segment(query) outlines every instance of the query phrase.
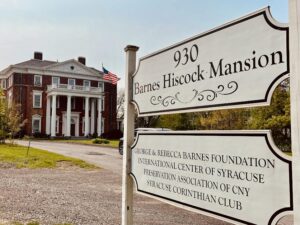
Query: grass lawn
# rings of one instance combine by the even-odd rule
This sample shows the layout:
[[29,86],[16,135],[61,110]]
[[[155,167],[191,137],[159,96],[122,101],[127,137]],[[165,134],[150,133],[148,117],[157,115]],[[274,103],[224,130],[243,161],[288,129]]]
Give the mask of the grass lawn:
[[91,141],[93,141],[93,139],[77,140],[74,140],[70,139],[68,140],[52,140],[52,141],[68,143],[80,144],[91,145],[95,145],[99,146],[106,147],[118,148],[119,142],[119,140],[108,140],[111,142],[108,144],[95,144]]
[[0,167],[5,168],[30,168],[34,169],[37,168],[53,168],[66,165],[69,166],[76,166],[82,168],[92,169],[93,168],[98,168],[95,166],[87,163],[81,160],[68,157],[46,151],[33,148],[30,147],[28,157],[27,154],[27,147],[17,145],[5,144],[0,144]]

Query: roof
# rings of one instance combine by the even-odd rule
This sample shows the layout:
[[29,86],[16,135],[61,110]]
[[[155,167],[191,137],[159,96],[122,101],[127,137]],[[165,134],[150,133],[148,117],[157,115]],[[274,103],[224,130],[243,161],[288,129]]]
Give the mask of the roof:
[[26,68],[29,67],[37,67],[39,68],[48,66],[54,64],[58,63],[59,62],[45,60],[32,59],[16,64],[13,65],[15,66],[22,67]]
[[[15,66],[25,68],[31,67],[35,67],[39,68],[46,67],[52,65],[57,64],[60,62],[45,60],[32,59],[19,63],[12,65]],[[102,74],[103,74],[103,72],[92,67],[87,67],[97,73]]]
[[98,73],[103,74],[103,72],[92,67],[88,67]]
[[[32,59],[23,62],[12,65],[0,71],[0,75],[4,75],[8,73],[14,69],[19,69],[23,70],[34,69],[43,71],[54,70],[68,63],[72,63],[76,65],[77,63],[77,69],[79,69],[78,73],[82,72],[82,69],[89,73],[90,75],[99,77],[99,74],[103,76],[103,72],[99,70],[92,67],[89,67],[81,63],[74,59],[67,60],[62,62],[46,60]],[[66,72],[63,69],[62,72]]]

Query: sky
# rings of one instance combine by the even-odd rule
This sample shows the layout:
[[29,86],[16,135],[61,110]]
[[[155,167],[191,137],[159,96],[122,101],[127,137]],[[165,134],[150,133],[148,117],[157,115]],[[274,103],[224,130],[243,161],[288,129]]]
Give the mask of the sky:
[[102,70],[102,65],[111,72],[117,74],[121,79],[117,85],[124,88],[125,55],[124,48],[129,44],[141,47],[136,55],[139,58],[225,23],[267,6],[271,6],[271,12],[276,21],[288,23],[288,0],[152,0],[0,0],[0,70],[17,63],[31,59],[34,51],[43,52],[43,58],[60,62],[71,59],[76,59],[80,56],[86,57],[86,65]]

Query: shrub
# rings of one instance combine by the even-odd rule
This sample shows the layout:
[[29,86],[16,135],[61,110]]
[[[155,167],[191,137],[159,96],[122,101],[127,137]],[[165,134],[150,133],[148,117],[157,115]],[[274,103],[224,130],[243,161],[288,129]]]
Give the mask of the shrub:
[[101,140],[102,139],[96,138],[92,140],[92,143],[97,144],[101,144]]
[[103,139],[103,143],[105,144],[109,144],[111,142],[109,140],[105,139]]
[[108,144],[111,142],[109,140],[105,139],[96,138],[92,140],[92,143],[97,144]]

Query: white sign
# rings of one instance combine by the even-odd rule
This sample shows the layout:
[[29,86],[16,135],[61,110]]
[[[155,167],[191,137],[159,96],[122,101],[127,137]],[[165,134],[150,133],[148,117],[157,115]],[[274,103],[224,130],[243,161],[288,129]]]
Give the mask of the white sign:
[[140,132],[132,149],[132,175],[136,183],[137,190],[141,193],[173,203],[178,206],[202,212],[202,213],[238,224],[272,225],[288,211],[292,211],[292,184],[291,161],[274,145],[269,131],[236,131],[186,132],[165,131],[167,132]]
[[133,101],[136,105],[140,116],[162,114],[162,113],[195,111],[252,106],[269,105],[272,93],[277,84],[288,76],[289,70],[288,43],[288,27],[275,21],[270,14],[269,9],[266,8],[214,29],[159,51],[140,59],[138,68],[133,78]]

